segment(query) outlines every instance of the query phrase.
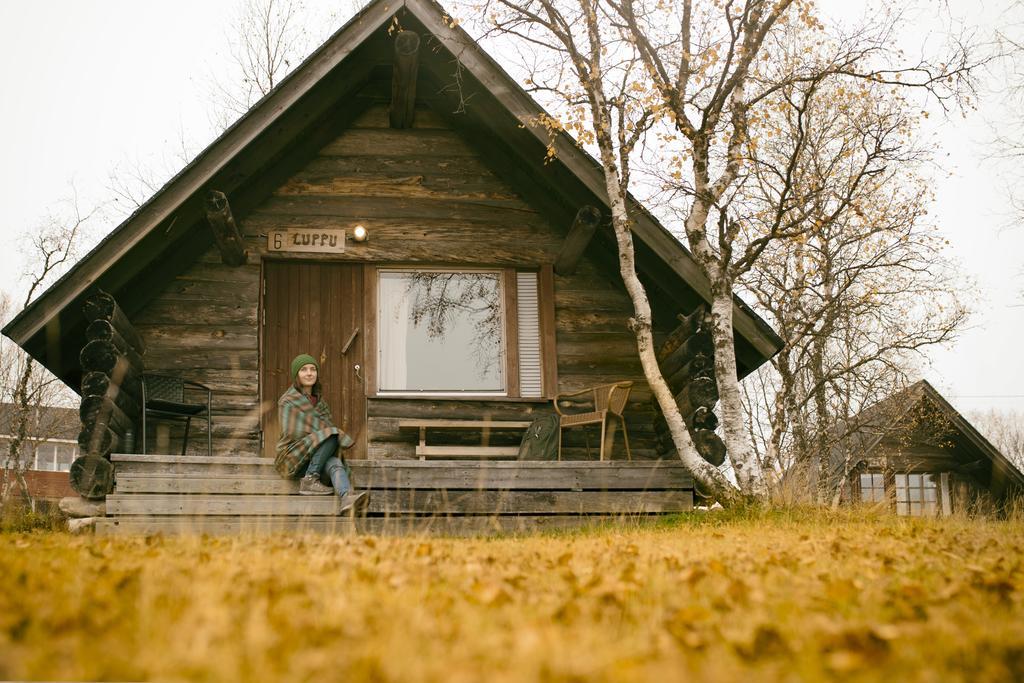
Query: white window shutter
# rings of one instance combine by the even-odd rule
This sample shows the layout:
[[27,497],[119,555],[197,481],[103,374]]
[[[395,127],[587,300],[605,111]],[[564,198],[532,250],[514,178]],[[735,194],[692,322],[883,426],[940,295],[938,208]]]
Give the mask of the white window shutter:
[[523,397],[543,397],[542,365],[538,292],[538,277],[536,272],[517,272],[517,303],[520,394]]

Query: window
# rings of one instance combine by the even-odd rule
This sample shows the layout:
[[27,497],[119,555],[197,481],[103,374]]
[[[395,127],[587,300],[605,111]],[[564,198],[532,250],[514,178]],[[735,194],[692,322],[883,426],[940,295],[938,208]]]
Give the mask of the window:
[[488,269],[394,268],[375,269],[376,354],[371,389],[375,395],[490,396],[541,398],[557,386],[554,347],[553,280],[550,267],[542,267],[540,272],[509,269]]
[[897,514],[907,516],[935,516],[938,511],[937,496],[938,490],[935,474],[895,474],[896,509]]
[[860,474],[860,491],[861,501],[871,503],[886,501],[886,497],[884,483],[884,475],[880,472],[868,472]]

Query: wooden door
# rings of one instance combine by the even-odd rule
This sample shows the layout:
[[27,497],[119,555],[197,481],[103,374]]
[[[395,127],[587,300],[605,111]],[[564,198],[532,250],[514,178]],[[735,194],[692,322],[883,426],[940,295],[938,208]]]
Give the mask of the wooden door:
[[366,402],[362,379],[365,364],[363,354],[363,267],[359,264],[314,263],[265,261],[264,266],[263,327],[261,350],[261,424],[263,431],[263,454],[272,458],[279,435],[277,400],[291,384],[290,363],[295,356],[306,352],[319,360],[324,397],[329,402],[336,425],[356,440],[356,445],[346,454],[350,459],[366,458]]

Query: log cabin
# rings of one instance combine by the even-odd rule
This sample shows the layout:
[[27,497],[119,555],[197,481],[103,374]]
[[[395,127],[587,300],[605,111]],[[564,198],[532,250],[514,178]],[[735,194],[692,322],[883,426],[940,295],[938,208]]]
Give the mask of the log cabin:
[[903,390],[867,408],[851,420],[847,432],[830,453],[834,473],[843,481],[841,495],[844,502],[884,506],[902,516],[945,516],[956,513],[989,513],[1007,511],[1024,492],[1024,474],[968,421],[926,380],[920,380]]
[[[267,464],[277,439],[277,399],[290,383],[288,362],[300,352],[319,358],[326,397],[340,426],[357,440],[347,456],[364,486],[424,479],[422,504],[434,512],[461,513],[496,505],[521,517],[563,513],[672,512],[692,505],[692,483],[661,435],[628,323],[632,308],[619,274],[601,167],[568,136],[532,125],[544,110],[432,0],[410,0],[398,6],[379,0],[370,3],[2,331],[82,396],[83,444],[92,497],[109,496],[107,513],[146,511],[149,526],[120,521],[121,528],[159,529],[164,515],[202,513],[219,518],[221,530],[249,529],[231,516],[247,507],[160,498],[161,494],[289,494],[291,482],[210,483],[220,475],[270,476]],[[700,338],[709,286],[689,251],[649,213],[633,202],[638,270],[653,305],[656,341],[675,356],[676,387],[692,407],[710,460],[724,457],[713,435],[714,389]],[[599,451],[590,429],[565,430],[560,463],[511,463],[526,423],[553,410],[553,399],[599,385],[632,382],[623,411],[630,444]],[[212,435],[195,423],[191,440],[176,427],[139,428],[142,375],[165,375],[199,383],[211,389]],[[747,375],[777,352],[783,342],[738,298],[733,312],[739,375]],[[496,490],[522,485],[510,503],[496,503],[493,490],[459,505],[436,493],[468,479]],[[371,514],[422,513],[385,492],[372,498]],[[611,480],[628,481],[629,497],[614,500],[607,495]],[[684,350],[701,356],[684,364]]]

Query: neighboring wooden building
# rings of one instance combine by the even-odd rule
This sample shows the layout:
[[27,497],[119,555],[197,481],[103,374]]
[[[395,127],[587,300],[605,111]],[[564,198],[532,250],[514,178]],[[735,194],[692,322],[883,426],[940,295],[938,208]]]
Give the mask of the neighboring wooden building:
[[[612,381],[636,381],[626,413],[634,459],[656,459],[653,411],[628,322],[633,308],[621,281],[600,166],[563,134],[550,141],[546,130],[529,125],[543,110],[431,0],[411,0],[398,6],[378,0],[369,5],[4,329],[4,333],[75,389],[82,380],[83,301],[99,287],[113,295],[141,339],[145,372],[171,374],[206,384],[213,389],[214,453],[223,456],[270,454],[276,440],[277,399],[289,384],[288,363],[298,353],[308,352],[321,360],[323,382],[340,426],[357,437],[353,460],[413,459],[421,434],[401,421],[426,418],[524,421],[550,411],[554,395]],[[659,341],[709,296],[709,285],[688,250],[638,206],[635,236],[639,272],[651,298]],[[746,375],[772,356],[783,343],[763,321],[737,299],[734,320],[739,374]],[[566,457],[586,458],[584,438],[578,433],[567,436]],[[519,432],[485,434],[491,446],[515,446]],[[452,443],[479,443],[480,435],[454,431],[438,435]],[[205,439],[197,438],[188,452],[205,453]],[[558,156],[545,158],[551,141]]]
[[843,495],[845,501],[886,504],[902,516],[936,516],[962,512],[997,510],[1024,493],[1024,474],[983,436],[926,381],[922,380],[902,391],[866,409],[852,420],[849,435],[831,452],[834,469],[845,481]]

